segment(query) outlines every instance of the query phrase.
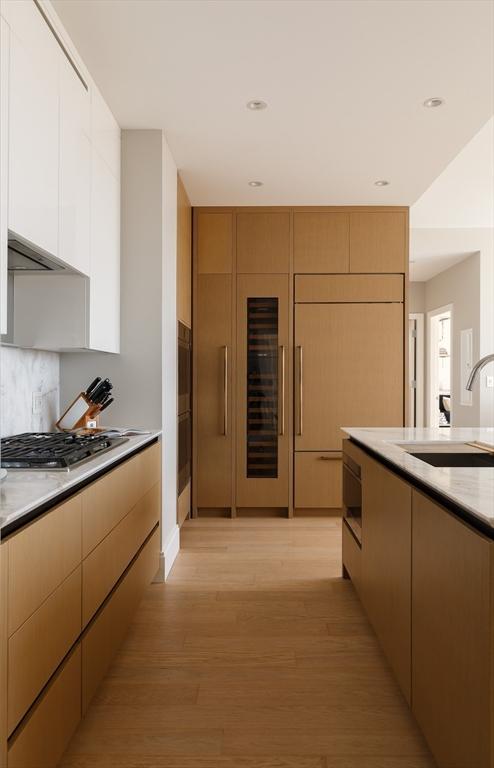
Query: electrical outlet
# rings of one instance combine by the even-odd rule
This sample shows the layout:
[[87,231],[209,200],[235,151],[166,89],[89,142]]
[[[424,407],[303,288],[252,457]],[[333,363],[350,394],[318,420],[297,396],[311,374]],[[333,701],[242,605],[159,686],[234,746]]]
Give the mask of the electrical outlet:
[[39,392],[32,392],[32,415],[40,415],[42,411],[43,403],[43,394]]
[[489,388],[494,388],[494,376],[487,376],[486,379],[486,387]]

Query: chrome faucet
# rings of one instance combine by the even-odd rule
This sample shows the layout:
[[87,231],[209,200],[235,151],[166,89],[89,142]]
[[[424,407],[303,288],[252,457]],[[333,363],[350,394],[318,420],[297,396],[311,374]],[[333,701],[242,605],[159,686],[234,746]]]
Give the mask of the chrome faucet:
[[482,358],[476,363],[471,372],[468,381],[466,385],[466,390],[472,391],[474,383],[478,375],[483,368],[485,366],[491,362],[494,362],[494,354],[489,354]]

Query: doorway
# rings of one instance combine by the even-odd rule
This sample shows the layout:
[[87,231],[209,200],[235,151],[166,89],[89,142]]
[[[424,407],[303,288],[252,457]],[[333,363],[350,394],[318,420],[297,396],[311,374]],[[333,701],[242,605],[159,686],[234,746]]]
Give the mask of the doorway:
[[452,422],[452,380],[451,376],[452,368],[452,306],[448,305],[432,311],[428,313],[428,345],[429,349],[428,394],[428,427],[449,428]]
[[409,354],[408,374],[409,380],[409,403],[408,426],[413,427],[424,427],[424,315],[420,313],[411,313],[409,316],[409,342],[408,346]]

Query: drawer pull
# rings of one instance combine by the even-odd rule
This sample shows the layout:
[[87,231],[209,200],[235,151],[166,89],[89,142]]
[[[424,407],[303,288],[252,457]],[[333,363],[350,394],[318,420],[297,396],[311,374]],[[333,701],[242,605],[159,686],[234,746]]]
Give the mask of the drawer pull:
[[327,455],[322,455],[318,457],[320,461],[321,460],[324,461],[341,460],[341,456],[340,452],[335,454]]

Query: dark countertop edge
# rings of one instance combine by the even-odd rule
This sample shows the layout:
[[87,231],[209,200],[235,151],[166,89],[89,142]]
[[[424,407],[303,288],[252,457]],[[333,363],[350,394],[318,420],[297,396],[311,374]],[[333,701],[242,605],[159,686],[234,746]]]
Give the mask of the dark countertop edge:
[[23,527],[77,493],[143,450],[158,442],[160,436],[156,435],[155,437],[138,446],[133,450],[116,459],[115,461],[90,475],[46,501],[21,515],[17,518],[6,524],[0,529],[0,541],[2,542]]
[[472,528],[481,533],[490,539],[494,541],[494,528],[471,512],[455,502],[435,488],[422,481],[401,467],[397,465],[377,451],[369,447],[354,437],[348,436],[349,440],[356,445],[365,453],[378,461],[415,488],[439,504],[445,509],[466,523]]

